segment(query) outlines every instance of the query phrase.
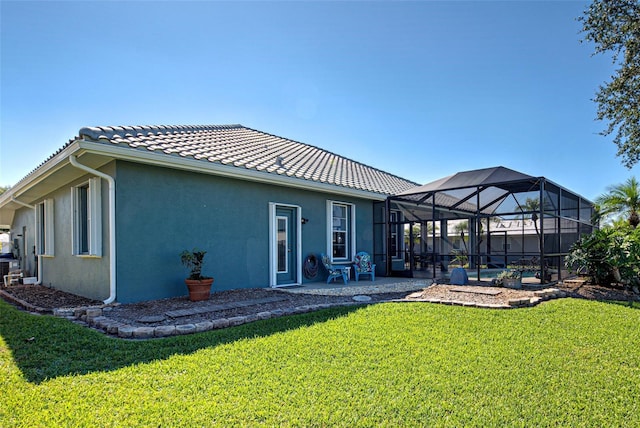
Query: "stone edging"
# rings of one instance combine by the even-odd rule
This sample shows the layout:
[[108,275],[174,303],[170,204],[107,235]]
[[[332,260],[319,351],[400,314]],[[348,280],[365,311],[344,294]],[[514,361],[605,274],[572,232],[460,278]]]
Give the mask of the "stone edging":
[[[80,322],[107,334],[128,339],[145,339],[158,338],[202,332],[236,326],[259,320],[264,320],[284,316],[302,314],[335,307],[344,306],[367,305],[372,303],[366,302],[346,302],[331,304],[321,304],[300,306],[286,309],[280,309],[242,316],[214,319],[196,323],[156,326],[133,326],[109,318],[108,313],[112,305],[102,305],[76,308],[48,309],[35,306],[0,289],[0,295],[32,312],[44,314],[50,314],[76,322]],[[423,302],[492,309],[510,309],[535,306],[541,302],[552,299],[566,297],[566,293],[556,288],[550,288],[534,291],[534,297],[510,299],[507,304],[487,304],[437,299],[394,299],[389,302]]]
[[422,302],[435,303],[459,306],[492,309],[509,309],[529,307],[535,306],[542,302],[558,298],[566,298],[566,293],[556,288],[548,288],[545,289],[533,291],[534,297],[513,298],[508,300],[507,304],[483,303],[479,303],[464,301],[447,300],[435,298],[419,299],[417,298],[411,299],[410,296],[406,299],[402,300],[396,300],[399,302]]
[[135,339],[145,339],[158,338],[202,332],[236,326],[255,321],[291,315],[303,314],[333,307],[346,306],[363,306],[371,303],[365,302],[347,302],[328,304],[307,305],[284,309],[280,309],[242,316],[214,319],[197,323],[156,326],[134,326],[108,318],[108,313],[113,305],[101,305],[72,308],[65,308],[49,309],[35,306],[0,289],[0,294],[6,299],[18,305],[31,312],[51,315],[87,325],[97,330],[120,338]]
[[285,309],[266,311],[248,315],[214,319],[195,323],[155,326],[133,326],[108,318],[109,306],[103,306],[63,309],[53,309],[53,316],[66,318],[74,321],[78,320],[96,329],[119,338],[136,339],[145,339],[158,338],[202,332],[236,326],[259,320],[264,320],[284,316],[302,314],[332,307],[345,306],[364,305],[357,302],[346,302],[335,304],[326,304],[308,305]]

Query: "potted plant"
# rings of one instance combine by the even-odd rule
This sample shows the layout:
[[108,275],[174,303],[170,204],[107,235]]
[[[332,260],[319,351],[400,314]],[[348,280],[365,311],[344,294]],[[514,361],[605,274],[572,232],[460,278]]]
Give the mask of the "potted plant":
[[522,288],[521,272],[517,270],[509,269],[510,270],[505,270],[499,273],[497,279],[498,284],[508,288],[518,289]]
[[195,248],[192,251],[184,250],[180,255],[182,264],[190,270],[190,276],[184,280],[189,291],[189,299],[192,301],[196,301],[209,300],[211,287],[214,280],[212,277],[203,276],[202,272],[206,251],[199,250]]

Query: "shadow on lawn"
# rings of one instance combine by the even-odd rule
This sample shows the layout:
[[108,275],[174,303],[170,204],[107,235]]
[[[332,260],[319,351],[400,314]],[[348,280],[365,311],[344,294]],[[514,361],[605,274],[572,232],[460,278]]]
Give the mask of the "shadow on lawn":
[[626,300],[628,301],[607,300],[602,302],[606,303],[613,304],[627,307],[635,309],[640,309],[640,301]]
[[0,335],[11,354],[3,357],[2,346],[0,344],[0,363],[6,358],[20,369],[27,381],[37,383],[60,376],[115,370],[130,365],[164,359],[176,354],[188,354],[204,348],[213,347],[243,339],[264,337],[277,333],[309,326],[347,315],[362,308],[361,306],[343,306],[300,315],[289,316],[254,322],[235,327],[188,335],[140,341],[117,339],[73,323],[67,320],[50,316],[34,315],[18,310],[0,299]]

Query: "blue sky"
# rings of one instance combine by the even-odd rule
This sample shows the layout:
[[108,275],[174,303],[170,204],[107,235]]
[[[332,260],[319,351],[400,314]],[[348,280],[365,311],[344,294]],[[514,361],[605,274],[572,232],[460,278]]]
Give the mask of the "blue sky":
[[317,146],[423,184],[460,171],[501,165],[535,176],[542,176],[592,199],[611,185],[623,182],[636,172],[622,167],[611,138],[597,135],[606,125],[595,120],[597,106],[591,101],[599,85],[607,81],[615,68],[607,56],[592,56],[593,46],[580,42],[578,18],[589,3],[574,1],[438,1],[173,2],[168,1],[96,2],[0,2],[1,27],[0,124],[0,185],[13,185],[75,135],[82,126],[178,124],[239,124]]

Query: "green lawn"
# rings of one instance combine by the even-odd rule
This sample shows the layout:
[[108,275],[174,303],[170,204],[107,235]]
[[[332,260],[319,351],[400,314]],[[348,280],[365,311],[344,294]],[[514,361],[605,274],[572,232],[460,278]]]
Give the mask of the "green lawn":
[[25,314],[0,301],[0,426],[285,426],[640,426],[640,309],[617,304],[565,299],[548,302],[531,309],[490,310],[417,303],[389,303],[357,308],[344,308],[259,322],[219,331],[150,341],[124,341],[108,337],[61,319]]

